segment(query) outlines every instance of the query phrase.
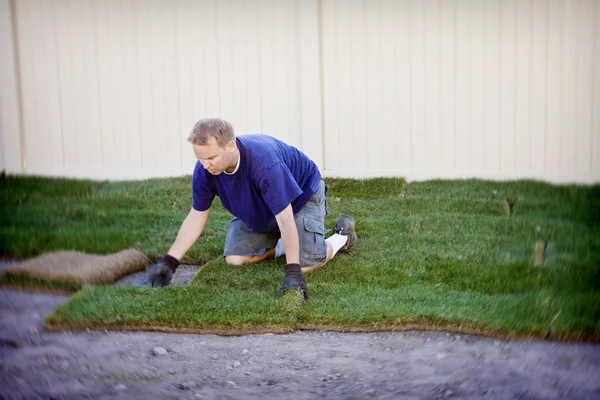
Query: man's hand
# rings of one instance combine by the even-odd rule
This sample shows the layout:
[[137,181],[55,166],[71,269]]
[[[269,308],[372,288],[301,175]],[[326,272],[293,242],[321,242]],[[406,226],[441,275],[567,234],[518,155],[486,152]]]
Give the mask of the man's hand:
[[285,267],[286,275],[283,283],[281,287],[277,292],[276,297],[278,297],[286,291],[289,290],[297,290],[301,292],[305,300],[308,300],[307,286],[302,273],[300,264],[287,264]]
[[180,265],[179,260],[167,254],[156,263],[149,267],[148,281],[148,285],[152,287],[161,287],[166,286],[171,282],[172,276],[176,269]]

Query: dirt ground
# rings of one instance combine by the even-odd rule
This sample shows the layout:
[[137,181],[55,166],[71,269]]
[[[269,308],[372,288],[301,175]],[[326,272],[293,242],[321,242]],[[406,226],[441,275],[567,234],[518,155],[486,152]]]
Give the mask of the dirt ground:
[[[441,398],[600,399],[600,345],[531,341],[505,341],[476,336],[437,332],[342,333],[305,331],[284,335],[273,334],[226,337],[211,335],[154,333],[150,332],[45,332],[42,328],[43,318],[68,297],[0,289],[0,399],[66,399],[83,398],[106,399],[254,399],[290,397],[297,399],[330,398],[355,399],[381,398],[436,399]],[[187,268],[178,283],[184,284],[196,271]]]

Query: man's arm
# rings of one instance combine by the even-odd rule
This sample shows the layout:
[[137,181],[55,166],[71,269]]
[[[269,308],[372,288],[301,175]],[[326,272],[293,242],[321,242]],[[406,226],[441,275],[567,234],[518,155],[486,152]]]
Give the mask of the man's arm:
[[202,233],[208,219],[210,209],[201,212],[197,211],[192,208],[184,220],[180,228],[175,241],[172,245],[168,253],[154,264],[149,267],[148,284],[153,287],[160,287],[167,286],[170,282],[173,274],[179,265],[180,260],[191,247]]
[[201,235],[207,222],[210,212],[210,208],[204,211],[198,211],[192,208],[184,220],[179,230],[175,240],[167,253],[178,260],[180,260]]
[[283,246],[285,250],[287,264],[299,264],[299,240],[298,233],[291,204],[275,216],[282,238]]

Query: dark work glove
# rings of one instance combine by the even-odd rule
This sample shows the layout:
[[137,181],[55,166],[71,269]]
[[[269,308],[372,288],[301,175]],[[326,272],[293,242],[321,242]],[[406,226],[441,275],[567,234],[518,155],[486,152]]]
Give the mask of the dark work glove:
[[149,268],[148,281],[148,285],[154,287],[160,287],[167,286],[170,282],[173,274],[180,263],[177,259],[167,254],[150,267]]
[[304,277],[302,273],[300,264],[286,264],[285,267],[286,274],[285,278],[281,287],[277,292],[276,297],[278,297],[286,291],[289,290],[297,290],[301,292],[305,300],[308,300],[307,287]]

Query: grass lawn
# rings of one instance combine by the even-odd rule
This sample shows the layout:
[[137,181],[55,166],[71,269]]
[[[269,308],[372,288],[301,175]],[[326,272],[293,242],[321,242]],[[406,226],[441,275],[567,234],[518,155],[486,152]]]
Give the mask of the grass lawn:
[[[229,333],[262,332],[285,332],[297,329],[371,330],[421,328],[483,333],[500,336],[544,337],[573,340],[600,341],[600,186],[554,185],[532,181],[495,182],[482,180],[407,182],[401,179],[346,180],[328,178],[329,190],[327,226],[332,227],[341,212],[355,216],[359,241],[348,253],[340,254],[324,268],[306,274],[310,299],[304,303],[292,292],[277,300],[272,297],[282,283],[284,259],[237,267],[226,265],[221,257],[229,215],[216,199],[205,232],[183,261],[206,264],[188,286],[159,289],[86,285],[45,320],[48,328],[153,329]],[[132,182],[105,182],[13,177],[0,177],[0,255],[7,257],[28,257],[52,250],[67,249],[102,254],[134,247],[154,260],[166,252],[191,204],[190,177]],[[545,264],[534,266],[535,242],[547,242]],[[509,217],[507,198],[513,206]],[[0,281],[11,284],[5,275]]]

